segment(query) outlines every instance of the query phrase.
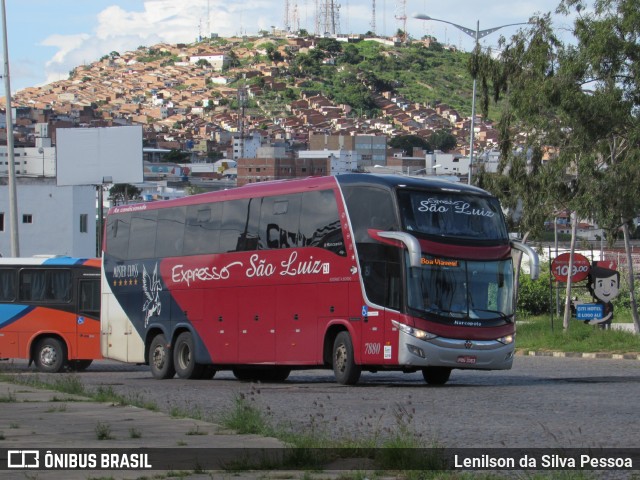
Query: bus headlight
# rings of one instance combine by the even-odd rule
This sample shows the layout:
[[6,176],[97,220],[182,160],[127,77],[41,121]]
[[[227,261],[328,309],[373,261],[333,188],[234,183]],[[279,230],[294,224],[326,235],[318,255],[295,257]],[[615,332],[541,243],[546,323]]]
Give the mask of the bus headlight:
[[421,340],[427,340],[432,339],[437,337],[437,335],[432,334],[428,332],[403,324],[392,319],[392,325],[397,328],[401,331],[409,335]]
[[512,344],[513,343],[515,339],[515,335],[507,335],[497,339],[497,341],[506,345]]

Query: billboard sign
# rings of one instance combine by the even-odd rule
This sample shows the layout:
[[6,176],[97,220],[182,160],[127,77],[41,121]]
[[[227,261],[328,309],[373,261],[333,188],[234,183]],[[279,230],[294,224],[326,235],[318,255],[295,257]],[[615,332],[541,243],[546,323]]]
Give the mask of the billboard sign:
[[571,257],[571,253],[563,253],[555,258],[552,262],[551,267],[551,273],[557,281],[566,283],[570,277],[572,283],[581,281],[587,278],[590,270],[590,262],[586,257],[578,253],[573,253],[573,261],[571,274],[569,271],[569,262]]
[[101,185],[107,183],[143,183],[142,126],[124,126],[118,127],[84,128],[60,128],[56,130],[56,160],[57,186],[82,185]]

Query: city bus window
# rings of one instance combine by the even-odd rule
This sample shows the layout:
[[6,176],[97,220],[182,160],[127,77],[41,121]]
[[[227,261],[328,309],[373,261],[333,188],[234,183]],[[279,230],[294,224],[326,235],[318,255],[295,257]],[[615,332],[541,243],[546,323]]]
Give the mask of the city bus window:
[[10,302],[15,300],[16,280],[15,269],[0,269],[0,302]]
[[152,258],[155,254],[156,233],[157,225],[157,210],[136,212],[132,215],[130,231],[131,237],[137,240],[134,242],[129,242],[128,257],[130,259]]
[[116,215],[112,215],[108,217],[106,229],[106,244],[104,248],[110,255],[117,259],[122,260],[127,259],[130,228],[131,214],[120,214]]
[[222,203],[214,203],[212,204],[192,205],[187,208],[187,223],[184,233],[184,255],[191,255],[213,253],[217,253],[219,249],[220,230],[222,218]]
[[183,254],[183,241],[185,230],[185,225],[186,207],[178,207],[160,210],[158,214],[156,241],[156,249],[155,256],[160,258],[178,256]]
[[45,301],[50,300],[58,302],[68,302],[71,298],[71,272],[66,270],[23,269],[20,274],[20,300],[29,301]]
[[305,192],[303,195],[300,213],[299,240],[299,246],[311,246],[323,248],[342,256],[346,256],[346,251],[334,192],[330,190]]

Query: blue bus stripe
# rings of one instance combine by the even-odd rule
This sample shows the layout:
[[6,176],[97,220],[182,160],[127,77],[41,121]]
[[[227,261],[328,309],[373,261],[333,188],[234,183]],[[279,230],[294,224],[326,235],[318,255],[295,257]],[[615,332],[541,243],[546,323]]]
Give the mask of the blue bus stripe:
[[32,306],[23,305],[7,304],[0,304],[0,329],[7,326],[25,316],[38,307]]

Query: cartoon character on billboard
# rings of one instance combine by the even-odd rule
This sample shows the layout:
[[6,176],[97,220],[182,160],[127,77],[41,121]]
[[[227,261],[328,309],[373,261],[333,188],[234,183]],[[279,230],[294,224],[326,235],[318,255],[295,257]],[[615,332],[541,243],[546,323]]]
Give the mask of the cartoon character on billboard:
[[620,275],[618,271],[603,267],[594,264],[590,270],[587,287],[593,298],[603,306],[603,311],[602,318],[596,318],[585,321],[586,324],[597,325],[601,328],[610,328],[613,317],[613,307],[612,300],[618,296],[619,292],[619,287]]

